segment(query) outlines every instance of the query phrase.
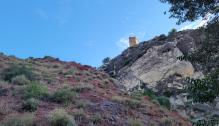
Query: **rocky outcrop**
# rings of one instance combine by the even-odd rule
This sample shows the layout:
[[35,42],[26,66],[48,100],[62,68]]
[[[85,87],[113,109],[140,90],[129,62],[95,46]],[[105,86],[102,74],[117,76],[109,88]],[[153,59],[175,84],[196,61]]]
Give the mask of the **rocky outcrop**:
[[194,69],[191,63],[190,62],[182,61],[181,61],[176,58],[184,54],[176,47],[174,42],[170,43],[166,43],[162,45],[156,46],[154,46],[147,50],[147,52],[140,58],[134,62],[131,66],[121,69],[118,74],[122,76],[117,77],[123,85],[128,89],[131,89],[142,82],[148,84],[148,87],[153,88],[157,87],[157,82],[163,79],[165,79],[173,75],[177,75],[184,78],[192,76],[194,73]]
[[[203,39],[203,35],[197,30],[188,30],[186,31],[182,31],[169,36],[162,35],[153,39],[148,41],[142,42],[136,47],[131,47],[127,49],[120,55],[111,60],[107,65],[100,68],[115,78],[128,90],[132,91],[138,88],[142,87],[151,89],[159,95],[163,95],[168,96],[170,101],[172,105],[172,109],[174,109],[179,112],[182,116],[187,117],[199,118],[204,114],[214,111],[217,113],[217,109],[216,109],[210,105],[200,105],[193,103],[187,99],[187,94],[183,92],[186,82],[186,77],[199,78],[203,78],[203,67],[192,63],[188,61],[184,61],[178,60],[178,56],[186,55],[190,53],[199,47],[199,42]],[[204,112],[202,107],[206,108]]]
[[192,65],[190,62],[177,60],[177,57],[187,54],[195,50],[198,45],[201,38],[196,36],[201,36],[200,32],[193,30],[188,30],[186,31],[179,32],[167,37],[164,34],[151,40],[140,43],[137,47],[131,47],[127,49],[120,55],[113,59],[105,66],[101,68],[112,76],[118,79],[122,85],[124,85],[127,90],[131,89],[137,86],[142,84],[146,84],[150,88],[155,89],[160,81],[164,80],[176,74],[178,78],[183,78],[197,76],[197,72],[201,70],[196,65]]

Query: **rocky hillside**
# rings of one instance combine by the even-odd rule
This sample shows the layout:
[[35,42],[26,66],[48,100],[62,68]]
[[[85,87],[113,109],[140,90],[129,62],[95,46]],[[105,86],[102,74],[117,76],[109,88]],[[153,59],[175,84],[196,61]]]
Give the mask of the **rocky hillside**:
[[194,119],[199,119],[205,115],[209,115],[218,116],[219,104],[216,107],[216,108],[209,105],[197,104],[193,104],[185,97],[188,95],[183,92],[186,77],[199,78],[203,78],[204,69],[201,65],[193,64],[188,61],[180,61],[177,57],[190,53],[198,47],[200,42],[204,36],[197,30],[185,30],[187,31],[182,31],[169,35],[170,36],[161,35],[151,40],[142,42],[137,46],[128,48],[124,51],[118,56],[113,59],[107,64],[103,65],[100,69],[101,69],[108,73],[113,77],[117,79],[127,90],[132,91],[136,89],[146,88],[147,89],[153,90],[156,94],[168,97],[172,105],[172,109],[176,110],[183,116],[187,118]]
[[[65,62],[55,58],[47,56],[43,58],[38,58],[19,59],[13,56],[7,56],[3,54],[0,54],[0,73],[1,77],[0,86],[0,126],[187,126],[191,125],[187,119],[181,117],[177,112],[171,111],[161,105],[156,101],[145,95],[130,95],[125,91],[123,89],[118,82],[107,74],[89,66],[83,65],[73,62]],[[122,69],[131,65],[130,63],[135,64],[133,59],[125,67],[116,68],[119,73]],[[192,68],[192,65],[188,63],[178,63],[181,64]],[[184,71],[185,75],[193,73],[189,68],[187,73]],[[159,44],[155,48],[159,49],[164,47]],[[138,62],[133,69],[138,69]],[[125,70],[123,69],[126,75],[130,69]],[[135,48],[125,51],[128,52]],[[175,51],[179,53],[181,51],[177,50]],[[166,50],[163,50],[164,55]]]
[[156,87],[158,81],[169,78],[170,76],[177,75],[183,78],[185,77],[194,75],[194,72],[201,70],[197,66],[193,66],[190,62],[181,61],[176,58],[183,55],[187,54],[194,50],[197,46],[201,38],[201,34],[199,32],[191,30],[179,32],[167,37],[164,34],[151,40],[142,42],[136,47],[131,47],[122,52],[122,54],[113,59],[107,64],[101,68],[112,76],[116,78],[124,85],[127,90],[131,89],[141,84],[146,84],[150,87]]

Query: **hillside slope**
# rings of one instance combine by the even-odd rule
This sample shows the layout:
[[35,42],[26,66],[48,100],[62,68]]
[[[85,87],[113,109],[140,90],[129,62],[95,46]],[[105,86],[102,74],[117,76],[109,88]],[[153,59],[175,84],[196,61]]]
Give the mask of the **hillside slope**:
[[89,66],[83,65],[73,62],[65,62],[55,58],[49,57],[33,59],[35,58],[29,58],[24,60],[11,56],[7,56],[1,53],[0,58],[0,73],[1,77],[0,86],[0,126],[68,126],[130,126],[162,126],[166,125],[179,126],[187,126],[191,125],[188,121],[175,112],[169,110],[161,106],[156,102],[152,101],[149,97],[143,96],[135,98],[122,89],[116,80],[112,79],[108,74],[99,71]]

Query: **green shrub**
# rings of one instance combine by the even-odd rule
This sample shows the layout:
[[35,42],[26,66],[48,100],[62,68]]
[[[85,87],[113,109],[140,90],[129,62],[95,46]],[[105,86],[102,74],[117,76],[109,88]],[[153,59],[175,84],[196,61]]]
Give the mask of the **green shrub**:
[[155,99],[157,97],[155,93],[151,90],[145,90],[143,93],[144,96],[147,96],[151,98],[151,99]]
[[132,93],[131,92],[131,97],[138,100],[141,100],[141,98],[143,95],[144,94],[140,91],[136,91]]
[[57,68],[61,67],[57,64],[53,65],[53,68]]
[[130,64],[131,60],[130,59],[125,61],[124,60],[124,65],[122,66],[126,66]]
[[154,103],[158,102],[160,105],[165,107],[169,109],[171,108],[171,104],[168,97],[162,96],[157,96],[154,92],[150,90],[147,90],[142,93],[140,92],[136,92],[132,93],[132,98],[133,98],[137,99],[135,104],[134,102],[135,102],[133,99],[131,103],[127,102],[128,105],[129,103],[131,107],[133,104],[133,107],[139,107],[137,106],[138,104],[138,100],[141,99],[141,96],[147,96],[151,98]]
[[171,105],[171,104],[168,98],[164,96],[159,96],[161,97],[157,97],[157,100],[161,106],[163,106],[169,109],[170,109]]
[[51,126],[77,126],[74,120],[65,110],[61,109],[56,109],[54,110],[50,113],[48,117],[48,121],[50,122]]
[[167,36],[165,34],[161,34],[160,36],[159,34],[158,41],[163,41],[167,39]]
[[75,95],[77,94],[68,87],[64,87],[60,89],[59,89],[54,93],[52,97],[53,101],[61,103],[67,103],[71,101],[73,97],[77,96]]
[[70,69],[62,74],[66,76],[68,75],[73,76],[71,75],[75,75],[75,74],[78,70],[75,68],[71,68],[73,69]]
[[18,115],[10,117],[3,121],[0,125],[1,126],[32,126],[33,124],[33,120],[34,116],[31,114],[26,114],[24,115],[19,115],[18,117]]
[[162,118],[160,124],[160,126],[174,126],[173,121],[167,118]]
[[108,57],[107,57],[103,59],[102,62],[104,64],[108,64],[109,63],[111,59]]
[[81,77],[76,76],[75,79],[76,81],[80,82],[81,81]]
[[129,99],[118,96],[113,96],[112,99],[112,101],[119,103],[134,109],[140,107],[141,106],[141,102],[138,100],[133,99]]
[[155,123],[150,122],[148,125],[149,126],[155,126]]
[[168,90],[169,91],[166,91],[162,94],[167,97],[171,97],[174,93],[173,92]]
[[[0,105],[0,115],[8,115],[14,112],[14,105],[13,104],[9,104],[7,100],[1,100]],[[0,120],[0,122],[1,122],[1,121]]]
[[168,34],[168,35],[172,35],[177,32],[177,29],[174,28],[170,30]]
[[8,90],[10,89],[6,88],[0,86],[0,96],[4,96],[10,91]]
[[31,99],[28,99],[24,102],[23,107],[23,109],[28,111],[32,112],[36,111],[39,104],[39,101],[38,100],[34,98],[29,98]]
[[1,77],[6,81],[12,82],[11,81],[13,80],[11,79],[19,75],[23,75],[27,77],[29,80],[33,80],[33,72],[31,71],[32,70],[22,65],[12,65],[8,68],[7,68],[2,72]]
[[74,115],[74,119],[78,122],[81,122],[86,119],[86,117],[85,113],[83,109],[80,109],[73,114]]
[[160,105],[158,101],[156,100],[158,99],[155,99],[151,100],[152,103],[156,105]]
[[152,90],[146,90],[142,91],[136,91],[131,94],[132,98],[139,100],[140,100],[142,96],[147,96],[151,98],[152,99],[156,99],[157,96],[156,95]]
[[129,125],[132,126],[144,126],[144,125],[140,120],[134,119],[130,119],[129,121]]
[[84,100],[77,100],[76,103],[76,107],[79,108],[85,108],[89,106],[90,104],[88,101]]
[[125,105],[129,106],[129,107],[134,109],[140,107],[141,105],[140,101],[138,100],[132,99],[128,99],[125,101]]
[[112,96],[111,100],[115,102],[120,103],[124,102],[125,99],[123,97],[119,96]]
[[40,99],[44,98],[44,97],[48,96],[48,90],[47,86],[45,86],[36,82],[34,82],[31,84],[26,86],[23,90],[23,95],[25,99],[33,98]]
[[100,114],[95,114],[91,117],[91,121],[94,123],[92,124],[98,124],[102,122],[102,119]]
[[22,85],[26,85],[30,83],[30,80],[25,77],[27,76],[23,75],[19,75],[17,76],[13,78],[12,77],[12,82],[13,84]]
[[93,89],[95,87],[91,84],[86,83],[82,83],[78,85],[73,88],[73,90],[79,93],[85,92]]

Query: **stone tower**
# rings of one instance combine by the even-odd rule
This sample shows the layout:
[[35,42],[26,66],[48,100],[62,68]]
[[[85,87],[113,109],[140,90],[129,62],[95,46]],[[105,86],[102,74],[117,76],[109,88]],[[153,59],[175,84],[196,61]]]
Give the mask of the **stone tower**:
[[138,40],[137,37],[133,36],[135,37],[129,37],[129,46],[132,47],[137,45],[138,44]]

